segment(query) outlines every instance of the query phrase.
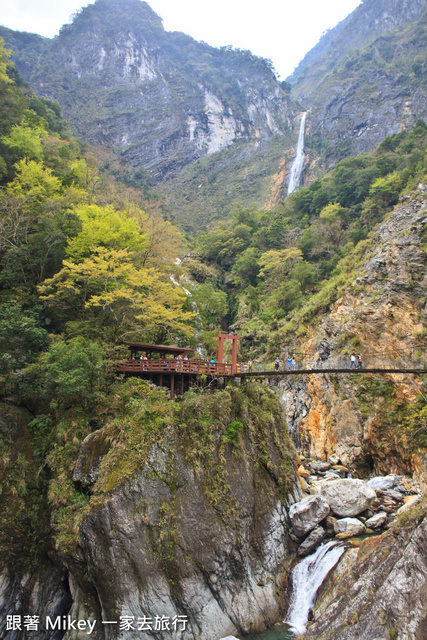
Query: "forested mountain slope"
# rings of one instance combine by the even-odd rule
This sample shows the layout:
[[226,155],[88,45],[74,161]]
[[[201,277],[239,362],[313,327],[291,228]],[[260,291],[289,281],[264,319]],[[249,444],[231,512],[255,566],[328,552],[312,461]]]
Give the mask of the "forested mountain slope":
[[19,71],[39,95],[58,101],[75,135],[96,148],[106,171],[134,187],[154,190],[166,197],[170,212],[185,229],[194,231],[227,216],[234,202],[268,208],[284,199],[302,111],[309,110],[307,123],[305,185],[346,156],[373,150],[384,138],[426,118],[425,3],[420,0],[393,1],[365,0],[351,15],[324,36],[291,76],[292,94],[288,83],[279,83],[268,61],[229,47],[216,49],[180,33],[164,31],[161,19],[141,0],[99,0],[81,11],[53,40],[1,28],[0,33],[11,47]]

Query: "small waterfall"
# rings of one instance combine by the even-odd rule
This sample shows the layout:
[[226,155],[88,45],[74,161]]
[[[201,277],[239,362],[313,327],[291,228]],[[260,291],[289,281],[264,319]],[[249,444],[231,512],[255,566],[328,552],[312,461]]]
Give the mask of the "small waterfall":
[[305,124],[306,120],[307,112],[304,112],[301,119],[300,128],[297,146],[297,151],[296,156],[291,168],[290,177],[287,191],[288,195],[294,192],[299,185],[305,157],[303,150],[304,148],[304,144]]
[[319,547],[316,552],[306,557],[294,568],[292,573],[293,591],[287,619],[286,622],[291,628],[291,630],[298,634],[304,633],[310,612],[313,608],[315,603],[317,592],[328,573],[336,564],[345,550],[345,547],[339,542],[332,540]]

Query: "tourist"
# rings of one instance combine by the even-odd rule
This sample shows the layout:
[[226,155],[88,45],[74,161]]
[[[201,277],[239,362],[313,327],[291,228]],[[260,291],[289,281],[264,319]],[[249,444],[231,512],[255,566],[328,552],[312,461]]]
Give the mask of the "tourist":
[[350,363],[350,368],[356,368],[356,357],[355,353],[353,353],[351,354]]
[[287,360],[288,369],[290,372],[292,363],[292,358],[289,356]]
[[294,355],[292,358],[292,370],[295,370],[296,368],[296,361]]
[[248,362],[248,372],[251,373],[253,372],[253,363],[251,359]]
[[359,354],[357,357],[357,369],[362,369],[362,356]]
[[278,371],[279,369],[280,364],[280,360],[277,356],[274,362],[275,366],[275,370]]

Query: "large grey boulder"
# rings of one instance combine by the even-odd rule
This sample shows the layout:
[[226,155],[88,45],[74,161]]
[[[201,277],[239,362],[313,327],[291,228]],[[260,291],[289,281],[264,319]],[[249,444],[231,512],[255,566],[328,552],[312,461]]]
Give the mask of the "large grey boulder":
[[320,495],[313,495],[305,498],[299,502],[292,505],[289,511],[289,515],[294,533],[299,537],[303,536],[308,532],[315,528],[317,524],[329,514],[330,510],[328,502]]
[[365,527],[361,521],[355,518],[348,517],[337,520],[334,525],[334,530],[335,534],[348,534],[348,536],[356,536],[361,534],[365,532]]
[[376,498],[376,491],[361,480],[355,479],[339,479],[341,480],[330,481],[326,483],[321,487],[320,494],[328,503],[330,508],[334,515],[342,518],[356,516],[369,508]]
[[310,464],[312,471],[317,472],[324,472],[330,469],[331,467],[331,463],[329,462],[315,461]]

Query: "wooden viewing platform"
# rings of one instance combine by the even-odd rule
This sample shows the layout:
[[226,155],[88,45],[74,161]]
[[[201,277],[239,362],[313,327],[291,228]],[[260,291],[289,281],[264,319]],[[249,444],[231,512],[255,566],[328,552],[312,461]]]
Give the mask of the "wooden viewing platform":
[[[314,374],[347,374],[356,375],[364,373],[379,374],[410,374],[423,375],[427,374],[427,368],[401,367],[392,368],[370,367],[358,369],[347,367],[285,369],[277,370],[266,370],[250,371],[246,369],[246,365],[240,365],[236,362],[228,363],[204,360],[188,359],[187,353],[192,353],[191,349],[170,346],[135,343],[124,343],[130,348],[132,359],[116,365],[116,373],[140,376],[148,378],[157,385],[162,386],[164,382],[170,389],[171,399],[175,394],[175,380],[177,376],[178,392],[182,395],[186,386],[190,387],[192,378],[199,376],[206,376],[212,380],[222,378],[228,379],[239,378],[264,378]],[[237,351],[237,337],[233,343],[233,360],[235,360]],[[222,349],[220,349],[218,360],[222,359]],[[228,336],[222,335],[223,340]]]

